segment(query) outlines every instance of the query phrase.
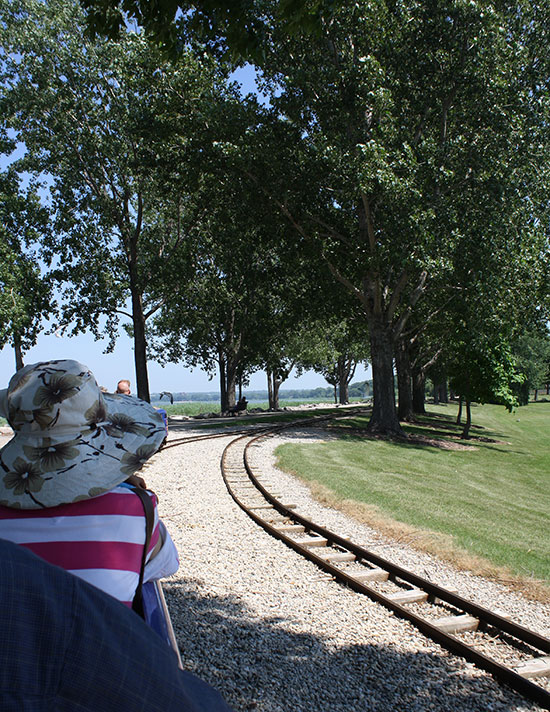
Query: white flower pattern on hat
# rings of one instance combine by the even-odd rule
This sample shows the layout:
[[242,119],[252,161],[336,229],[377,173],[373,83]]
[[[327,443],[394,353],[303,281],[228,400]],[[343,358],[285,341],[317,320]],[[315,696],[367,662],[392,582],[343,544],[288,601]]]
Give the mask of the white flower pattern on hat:
[[58,373],[53,373],[47,381],[46,374],[41,374],[44,385],[38,388],[33,399],[33,403],[44,409],[52,408],[56,404],[60,403],[76,394],[83,379],[73,375],[62,375]]
[[44,483],[43,474],[38,464],[25,461],[21,458],[17,458],[13,464],[13,471],[9,472],[3,479],[5,484],[8,489],[13,489],[15,494],[19,495],[24,493],[37,492],[41,489]]
[[46,472],[60,469],[66,466],[67,460],[71,460],[77,458],[79,454],[78,446],[79,440],[72,440],[65,442],[55,443],[49,438],[45,438],[39,446],[23,446],[23,450],[26,456],[32,461],[39,461],[42,469]]

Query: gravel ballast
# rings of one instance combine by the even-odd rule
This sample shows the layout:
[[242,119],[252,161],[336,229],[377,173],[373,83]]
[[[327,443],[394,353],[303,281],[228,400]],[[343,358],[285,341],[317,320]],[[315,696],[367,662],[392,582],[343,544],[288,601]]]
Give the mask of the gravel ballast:
[[[259,528],[235,503],[226,490],[219,467],[222,451],[232,437],[200,441],[160,451],[142,473],[148,484],[160,497],[160,512],[178,548],[181,562],[178,573],[163,583],[185,667],[217,687],[235,711],[256,710],[263,712],[332,712],[426,710],[469,712],[541,709],[469,663],[449,653],[379,605],[331,580],[326,574]],[[459,571],[401,543],[392,542],[345,515],[315,502],[301,482],[275,469],[273,449],[286,440],[323,438],[322,432],[295,432],[266,440],[252,452],[253,468],[266,472],[275,492],[284,493],[284,501],[296,503],[298,512],[385,557],[487,607],[496,608],[537,632],[550,636],[549,607],[529,601],[493,582]],[[202,434],[206,431],[177,430],[169,438]]]

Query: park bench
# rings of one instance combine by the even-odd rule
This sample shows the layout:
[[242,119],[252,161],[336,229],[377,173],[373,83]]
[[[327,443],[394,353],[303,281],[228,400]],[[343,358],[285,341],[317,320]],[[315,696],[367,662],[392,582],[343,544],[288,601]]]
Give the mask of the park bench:
[[228,414],[231,416],[235,416],[241,413],[246,412],[248,403],[246,398],[242,397],[233,407],[228,410]]

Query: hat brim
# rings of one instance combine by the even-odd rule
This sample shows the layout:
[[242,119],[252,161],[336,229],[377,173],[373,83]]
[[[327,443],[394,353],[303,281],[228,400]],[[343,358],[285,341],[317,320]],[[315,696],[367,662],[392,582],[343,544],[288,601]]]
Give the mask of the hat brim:
[[85,429],[73,430],[67,427],[50,432],[18,432],[0,451],[0,504],[13,508],[32,509],[55,506],[97,496],[110,490],[141,468],[145,461],[158,451],[166,436],[165,426],[161,415],[148,403],[132,396],[104,393],[97,409],[97,422],[89,422]]

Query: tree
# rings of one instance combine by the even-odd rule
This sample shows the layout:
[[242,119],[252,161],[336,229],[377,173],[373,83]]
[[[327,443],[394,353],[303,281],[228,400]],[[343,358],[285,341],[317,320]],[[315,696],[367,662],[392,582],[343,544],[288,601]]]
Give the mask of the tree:
[[350,318],[340,318],[329,313],[323,321],[319,321],[309,328],[307,336],[303,341],[300,359],[301,368],[309,368],[323,375],[327,382],[333,386],[335,403],[345,404],[349,402],[349,386],[355,374],[356,366],[361,362],[366,363],[369,355],[368,342],[368,336],[361,321]]
[[508,344],[503,339],[492,342],[485,338],[476,338],[479,334],[470,333],[470,339],[463,338],[459,341],[460,347],[455,354],[458,358],[451,373],[451,383],[459,398],[466,403],[466,420],[461,437],[468,438],[471,425],[471,403],[475,401],[482,404],[488,402],[494,402],[504,405],[510,412],[520,404],[514,392],[513,383],[521,383],[523,376],[518,373],[515,360],[512,355]]
[[4,51],[2,62],[4,124],[15,130],[28,151],[18,163],[18,169],[50,175],[53,231],[42,245],[43,260],[56,266],[52,273],[64,288],[62,323],[65,328],[72,324],[72,333],[90,328],[98,339],[106,331],[114,344],[120,318],[129,318],[133,337],[138,396],[149,400],[146,348],[146,323],[162,304],[159,288],[176,252],[185,249],[188,230],[205,206],[196,205],[193,196],[205,147],[212,142],[216,124],[214,118],[223,77],[215,64],[206,57],[200,62],[185,54],[175,67],[165,63],[137,33],[127,33],[118,45],[83,41],[83,16],[71,1],[55,0],[49,3],[23,0],[5,3],[1,32]]
[[[154,320],[156,353],[173,362],[183,359],[191,366],[198,365],[211,373],[218,369],[220,380],[221,408],[224,413],[235,405],[237,380],[251,371],[263,367],[279,373],[281,369],[279,346],[285,331],[283,327],[293,321],[290,305],[299,289],[295,261],[289,252],[276,248],[280,243],[280,221],[275,220],[272,211],[257,197],[244,177],[235,173],[221,152],[218,167],[213,164],[203,172],[201,186],[203,199],[210,206],[192,234],[192,248],[189,254],[194,277],[187,282],[180,280],[177,259],[173,263],[173,273],[164,286],[170,293],[170,298]],[[233,117],[237,126],[242,117]]]
[[[266,30],[261,4],[253,0],[246,0],[236,3],[232,0],[197,0],[193,2],[173,2],[169,0],[162,0],[152,3],[147,0],[81,0],[81,4],[86,11],[89,31],[93,37],[98,33],[116,40],[126,29],[128,20],[137,22],[154,43],[158,43],[171,54],[177,54],[190,36],[198,36],[213,48],[229,50],[233,55],[243,57],[261,57]],[[321,18],[330,16],[335,0],[281,0],[277,5],[276,11],[278,19],[287,32],[292,33],[300,31],[319,32]]]
[[[256,349],[259,356],[258,364],[267,371],[269,410],[279,410],[279,389],[295,367],[300,374],[304,367],[304,360],[318,337],[317,330],[318,319],[331,319],[333,305],[328,298],[327,279],[330,280],[330,275],[321,276],[316,269],[322,266],[303,259],[292,250],[288,251],[289,242],[283,239],[274,244],[271,251],[278,250],[280,269],[278,275],[279,287],[269,298],[267,317],[268,321],[259,334],[260,338],[256,342]],[[280,221],[281,217],[277,215],[272,219]],[[287,228],[283,222],[283,232]],[[323,283],[323,289],[318,288]]]
[[437,273],[430,278],[430,288],[416,307],[395,345],[395,361],[397,374],[398,396],[398,416],[400,421],[414,421],[417,415],[425,414],[425,386],[427,371],[435,369],[443,351],[442,343],[445,339],[446,329],[446,312],[453,297],[456,285],[454,277],[451,271],[452,263],[450,260],[446,263],[440,264]]
[[[299,332],[293,332],[291,328],[273,328],[261,346],[261,363],[267,375],[267,389],[269,410],[274,411],[279,410],[279,391],[281,386],[288,377],[296,364],[297,354],[301,346]],[[281,312],[276,313],[272,316],[278,316]]]
[[535,390],[535,401],[537,397],[537,390],[546,386],[548,382],[548,376],[550,372],[550,336],[547,332],[527,331],[521,334],[513,346],[513,351],[519,372],[524,376],[520,401],[522,405],[527,405],[530,391]]
[[[519,404],[516,393],[516,386],[524,380],[512,351],[514,340],[521,331],[539,317],[539,309],[531,302],[532,293],[526,275],[532,274],[532,264],[537,261],[537,244],[529,233],[517,236],[514,242],[501,243],[499,250],[496,238],[492,240],[490,226],[483,226],[488,240],[477,240],[466,253],[458,251],[453,260],[456,284],[460,286],[446,312],[446,332],[443,356],[438,366],[449,374],[451,386],[460,400],[460,412],[462,401],[466,403],[467,415],[462,437],[468,437],[471,421],[471,405],[472,401],[500,403],[510,411]],[[492,228],[498,233],[505,227],[496,220]],[[482,209],[480,205],[480,219],[483,220]],[[474,222],[477,215],[472,211]]]
[[54,312],[51,288],[47,278],[43,278],[29,247],[47,233],[48,225],[47,210],[41,206],[38,196],[31,185],[26,191],[21,190],[19,178],[12,168],[0,173],[0,348],[9,343],[14,349],[16,371],[23,367],[23,352],[36,343],[44,319]]
[[[270,194],[295,231],[297,243],[317,247],[341,285],[359,301],[369,327],[374,386],[374,403],[370,430],[402,434],[395,409],[392,365],[395,346],[411,316],[458,244],[470,250],[472,233],[484,240],[483,232],[472,228],[470,212],[483,205],[485,227],[495,217],[501,224],[514,219],[514,230],[521,232],[540,210],[537,200],[543,182],[531,159],[540,138],[544,109],[537,112],[531,88],[536,66],[525,28],[544,19],[536,14],[539,9],[522,2],[507,6],[489,2],[465,4],[457,1],[443,6],[435,2],[407,5],[384,2],[348,4],[336,9],[333,18],[323,24],[321,36],[302,39],[280,33],[276,20],[271,23],[271,42],[261,66],[275,113],[296,148],[283,180],[280,159],[275,172],[256,167],[256,183]],[[500,235],[500,244],[516,239],[509,228]],[[302,186],[294,193],[289,189],[297,182]]]

